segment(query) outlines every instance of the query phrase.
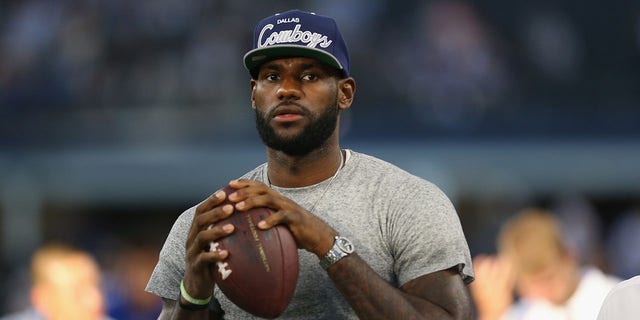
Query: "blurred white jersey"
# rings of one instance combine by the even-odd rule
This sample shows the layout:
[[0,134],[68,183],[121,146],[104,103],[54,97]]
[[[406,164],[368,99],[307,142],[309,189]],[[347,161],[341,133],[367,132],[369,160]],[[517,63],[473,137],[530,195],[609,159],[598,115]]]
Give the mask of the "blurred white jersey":
[[522,300],[511,307],[501,320],[538,320],[542,319],[549,320],[596,320],[601,306],[605,298],[612,288],[621,281],[620,279],[607,275],[595,268],[587,268],[583,273],[580,283],[576,291],[564,305],[554,305],[546,301],[542,301]]
[[640,316],[640,276],[635,276],[616,285],[606,297],[597,319],[600,320],[617,320],[638,319]]

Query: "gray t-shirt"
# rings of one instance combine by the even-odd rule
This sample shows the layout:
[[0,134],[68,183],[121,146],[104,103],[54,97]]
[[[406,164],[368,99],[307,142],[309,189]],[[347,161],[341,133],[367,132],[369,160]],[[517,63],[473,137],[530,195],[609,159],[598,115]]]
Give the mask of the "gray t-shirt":
[[[452,204],[443,192],[430,182],[410,174],[391,164],[371,156],[348,150],[349,156],[344,166],[335,177],[315,185],[299,188],[273,188],[307,209],[314,207],[312,211],[344,236],[353,242],[357,252],[379,275],[394,286],[398,287],[415,278],[437,271],[457,267],[463,280],[468,283],[474,279],[469,249],[456,212]],[[299,254],[300,270],[296,290],[290,304],[281,318],[312,319],[357,319],[356,315],[334,286],[314,254],[300,249]],[[145,290],[161,297],[175,299],[179,296],[179,285],[185,271],[185,248],[186,238],[195,210],[195,206],[178,217],[161,251],[159,260]],[[234,306],[216,287],[214,294],[229,319],[252,319],[256,318]],[[245,174],[244,178],[266,182],[266,163]]]

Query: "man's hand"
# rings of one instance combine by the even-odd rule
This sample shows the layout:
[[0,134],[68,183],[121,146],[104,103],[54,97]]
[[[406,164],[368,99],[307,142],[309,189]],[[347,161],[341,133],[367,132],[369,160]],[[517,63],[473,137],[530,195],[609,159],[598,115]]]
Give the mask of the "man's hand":
[[228,224],[222,225],[215,225],[216,222],[229,216],[234,212],[233,205],[228,205],[220,206],[226,197],[225,192],[219,191],[197,206],[193,221],[187,238],[186,247],[186,267],[184,279],[185,290],[193,297],[203,299],[211,296],[214,286],[214,282],[210,267],[212,263],[224,260],[228,256],[228,252],[224,250],[209,252],[210,244],[220,238],[228,235],[232,233],[234,229],[233,225]]

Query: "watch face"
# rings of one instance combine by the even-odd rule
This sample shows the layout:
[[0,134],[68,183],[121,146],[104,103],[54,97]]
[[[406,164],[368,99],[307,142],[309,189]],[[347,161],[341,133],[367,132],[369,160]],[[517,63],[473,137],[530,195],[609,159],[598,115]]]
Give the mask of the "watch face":
[[336,240],[336,244],[340,249],[342,251],[346,253],[353,253],[354,249],[354,247],[352,243],[347,239],[343,237],[338,237]]
[[354,247],[352,243],[348,239],[343,237],[337,236],[334,241],[334,245],[324,257],[320,261],[320,265],[325,269],[326,269],[341,259],[345,257],[354,252]]

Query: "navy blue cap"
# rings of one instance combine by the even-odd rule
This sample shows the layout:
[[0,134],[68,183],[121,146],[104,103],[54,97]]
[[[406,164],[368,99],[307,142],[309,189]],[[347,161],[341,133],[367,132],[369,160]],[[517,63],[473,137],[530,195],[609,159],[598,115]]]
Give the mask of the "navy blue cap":
[[345,76],[349,76],[349,57],[346,45],[335,21],[331,18],[299,10],[292,10],[266,17],[258,23],[254,31],[253,44],[253,49],[246,53],[244,57],[244,65],[255,79],[260,66],[264,63],[274,59],[286,57],[307,57],[317,59],[342,71]]

